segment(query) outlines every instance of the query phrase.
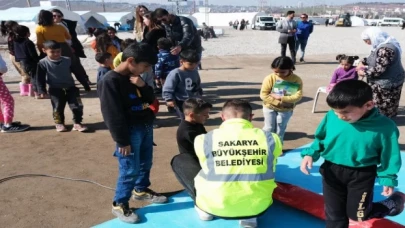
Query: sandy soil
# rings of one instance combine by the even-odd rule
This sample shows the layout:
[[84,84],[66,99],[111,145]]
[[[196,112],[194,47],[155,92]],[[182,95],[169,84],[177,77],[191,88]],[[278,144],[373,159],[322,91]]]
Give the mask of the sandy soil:
[[[4,77],[16,101],[15,119],[32,125],[31,130],[23,133],[0,135],[0,177],[28,173],[38,173],[93,180],[115,188],[117,173],[117,162],[112,156],[114,144],[103,122],[99,109],[99,102],[95,91],[82,94],[84,106],[84,121],[93,131],[85,134],[77,132],[56,133],[53,126],[51,105],[49,100],[36,100],[18,95],[17,87],[19,81],[17,77]],[[0,184],[0,221],[1,227],[89,227],[113,218],[110,211],[113,192],[91,184],[38,177],[13,180]],[[275,55],[268,56],[260,55],[226,56],[208,57],[203,60],[203,66],[206,70],[200,71],[206,98],[214,104],[211,117],[207,124],[207,130],[215,128],[221,123],[219,116],[220,108],[226,99],[237,98],[244,98],[252,101],[255,117],[254,126],[262,128],[263,122],[259,92],[263,78],[270,73],[270,64]],[[321,93],[317,109],[319,113],[311,114],[313,98],[318,87],[326,85],[332,72],[336,67],[335,55],[312,55],[308,52],[307,63],[297,65],[297,73],[304,80],[304,97],[297,107],[289,124],[285,138],[285,149],[292,149],[311,142],[316,127],[328,109],[325,103],[325,95]],[[174,136],[179,122],[177,118],[165,112],[162,105],[159,117],[162,128],[155,130],[155,141],[158,145],[154,151],[154,164],[151,175],[152,187],[155,191],[171,194],[182,189],[172,173],[169,163],[172,157],[178,153]],[[397,120],[401,135],[400,141],[402,149],[405,149],[405,113],[403,109]],[[86,66],[94,82],[95,80],[95,68]],[[138,202],[132,202],[131,205],[138,208],[146,205]],[[66,108],[67,120],[71,119],[71,112]],[[15,76],[12,71],[9,76]],[[404,106],[403,99],[400,107]]]

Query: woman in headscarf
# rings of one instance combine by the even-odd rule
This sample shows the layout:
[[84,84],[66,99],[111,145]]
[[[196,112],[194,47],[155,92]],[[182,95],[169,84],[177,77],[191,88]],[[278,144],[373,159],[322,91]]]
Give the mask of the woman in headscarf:
[[372,88],[373,92],[373,99],[376,106],[379,110],[381,114],[391,118],[395,117],[397,115],[401,92],[405,76],[405,72],[401,62],[401,56],[402,50],[398,41],[379,28],[373,27],[365,30],[361,36],[365,43],[372,46],[372,49],[370,55],[362,61],[362,62],[358,67],[358,75],[361,77],[366,77],[369,84]]
[[143,18],[144,14],[149,11],[147,7],[143,5],[138,5],[136,8],[135,14],[136,22],[135,20],[134,33],[135,39],[139,42],[140,42],[144,39],[144,35],[143,34],[146,26],[145,26]]

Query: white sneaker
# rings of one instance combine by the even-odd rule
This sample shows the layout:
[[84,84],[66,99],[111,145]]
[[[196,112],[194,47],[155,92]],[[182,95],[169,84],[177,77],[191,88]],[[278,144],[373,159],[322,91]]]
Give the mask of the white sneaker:
[[256,228],[257,226],[257,218],[250,218],[252,219],[248,219],[240,220],[239,222],[240,226],[242,226],[244,228]]
[[213,220],[213,216],[203,211],[196,206],[195,205],[195,209],[200,219],[200,220],[207,221]]

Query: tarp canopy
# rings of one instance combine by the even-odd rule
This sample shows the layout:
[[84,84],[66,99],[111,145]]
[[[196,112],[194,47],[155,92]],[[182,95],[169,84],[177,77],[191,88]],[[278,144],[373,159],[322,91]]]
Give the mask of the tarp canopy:
[[196,13],[191,16],[195,17],[197,19],[198,25],[202,25],[203,22],[205,22],[210,26],[229,26],[229,22],[231,21],[233,22],[237,20],[240,22],[243,18],[246,22],[248,19],[249,23],[252,23],[256,15],[265,15],[267,14],[255,12],[250,12],[252,13],[209,13],[209,20],[207,23],[206,18],[206,14],[204,13]]
[[[0,21],[4,21],[11,20],[19,22],[29,23],[34,22],[36,25],[38,22],[38,15],[41,10],[47,10],[51,11],[53,9],[59,9],[64,14],[64,18],[70,20],[77,21],[76,33],[81,34],[85,34],[85,28],[84,23],[81,17],[76,13],[70,11],[64,8],[56,6],[41,6],[37,7],[21,8],[13,7],[6,10],[0,10]],[[33,33],[34,31],[31,30],[31,33]]]
[[105,17],[107,21],[107,22],[110,26],[114,26],[114,23],[120,23],[121,25],[125,25],[127,24],[127,20],[132,20],[134,16],[132,12],[106,12],[104,13],[98,13],[101,15]]
[[76,13],[80,15],[84,23],[86,30],[91,27],[92,28],[105,28],[108,23],[107,24],[107,19],[103,16],[95,12],[91,11],[73,11]]
[[360,27],[368,25],[367,21],[364,19],[357,16],[351,16],[351,18],[352,26],[356,27]]

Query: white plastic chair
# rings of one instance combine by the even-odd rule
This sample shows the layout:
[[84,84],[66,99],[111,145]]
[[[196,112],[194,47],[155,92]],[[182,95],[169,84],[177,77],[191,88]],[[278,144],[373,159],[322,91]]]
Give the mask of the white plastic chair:
[[327,87],[325,86],[323,87],[319,87],[316,93],[314,100],[312,111],[312,113],[315,113],[315,110],[317,103],[319,95],[319,93],[323,93],[327,94],[327,90],[326,92]]

